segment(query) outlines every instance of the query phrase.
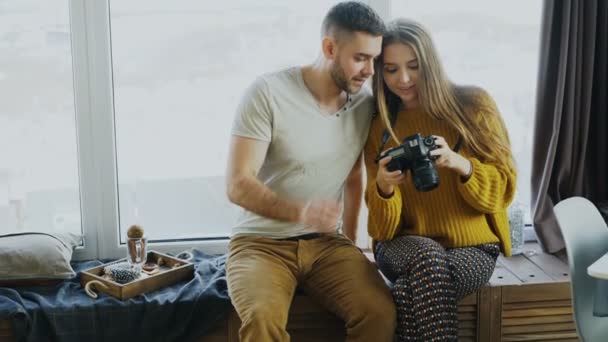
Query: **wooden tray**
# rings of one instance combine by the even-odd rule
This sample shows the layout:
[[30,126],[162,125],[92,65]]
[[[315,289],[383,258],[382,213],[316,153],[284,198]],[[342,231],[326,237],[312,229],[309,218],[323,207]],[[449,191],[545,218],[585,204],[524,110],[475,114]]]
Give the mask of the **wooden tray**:
[[125,262],[126,258],[115,261],[82,271],[80,275],[80,282],[83,288],[92,280],[96,280],[107,286],[106,287],[95,284],[92,286],[95,291],[99,291],[120,299],[125,300],[146,292],[150,292],[167,286],[183,280],[192,279],[194,275],[194,265],[187,261],[154,251],[149,251],[147,255],[147,262],[153,262],[158,263],[159,258],[163,258],[163,265],[161,265],[158,273],[151,275],[143,273],[140,278],[125,284],[121,284],[111,280],[106,279],[102,277],[104,267],[121,262]]

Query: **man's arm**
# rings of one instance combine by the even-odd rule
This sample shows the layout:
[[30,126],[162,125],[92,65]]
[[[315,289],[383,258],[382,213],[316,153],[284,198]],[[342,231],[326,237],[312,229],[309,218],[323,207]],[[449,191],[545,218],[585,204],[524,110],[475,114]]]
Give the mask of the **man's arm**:
[[264,141],[232,135],[231,142],[226,179],[227,185],[227,196],[231,202],[253,212],[266,217],[283,221],[296,222],[300,220],[303,204],[281,198],[256,177],[264,161],[268,149],[269,143]]
[[226,181],[227,181],[227,196],[231,202],[264,217],[283,221],[304,223],[313,227],[322,233],[329,233],[335,230],[340,208],[339,204],[335,201],[329,200],[317,200],[304,203],[280,197],[268,187],[257,179],[257,175],[265,159],[269,144],[268,142],[237,136],[233,136],[231,140]]
[[354,242],[356,241],[359,214],[361,206],[363,191],[363,159],[361,154],[355,163],[348,176],[345,184],[344,195],[343,229],[346,236]]

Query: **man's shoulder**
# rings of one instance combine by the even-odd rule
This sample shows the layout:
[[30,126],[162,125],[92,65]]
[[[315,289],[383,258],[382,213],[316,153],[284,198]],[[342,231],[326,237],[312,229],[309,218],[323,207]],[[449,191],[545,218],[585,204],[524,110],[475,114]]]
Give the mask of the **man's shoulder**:
[[293,89],[293,85],[297,85],[298,80],[297,79],[296,68],[292,67],[276,71],[261,74],[257,76],[249,86],[245,96],[248,97],[257,97],[269,99],[276,96],[280,91]]
[[297,82],[297,78],[299,69],[298,67],[290,67],[262,74],[257,78],[257,82],[264,83],[266,87],[284,86],[284,85]]

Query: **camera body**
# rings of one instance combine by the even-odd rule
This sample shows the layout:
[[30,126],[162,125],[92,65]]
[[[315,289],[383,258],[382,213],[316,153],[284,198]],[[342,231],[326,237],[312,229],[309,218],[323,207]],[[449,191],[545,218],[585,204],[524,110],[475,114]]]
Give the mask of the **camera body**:
[[406,137],[401,145],[390,149],[385,152],[383,156],[391,156],[392,158],[387,165],[387,171],[393,171],[400,170],[404,173],[408,170],[412,171],[412,176],[415,186],[418,191],[425,192],[435,189],[439,184],[439,176],[434,164],[435,157],[430,156],[430,152],[437,147],[434,136],[428,136],[424,137],[419,133]]

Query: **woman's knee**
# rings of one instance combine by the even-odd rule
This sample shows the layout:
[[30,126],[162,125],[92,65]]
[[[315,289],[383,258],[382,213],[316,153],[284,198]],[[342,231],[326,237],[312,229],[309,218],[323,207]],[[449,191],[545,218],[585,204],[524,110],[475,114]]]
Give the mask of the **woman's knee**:
[[433,241],[434,243],[421,244],[417,245],[410,260],[412,271],[431,270],[434,272],[442,271],[443,268],[448,268],[448,256],[444,248],[440,245]]
[[407,273],[413,268],[431,262],[443,262],[446,260],[445,249],[438,243],[430,238],[418,236],[403,236],[381,244],[377,248],[376,259],[379,267],[382,271],[391,281],[395,281],[396,278]]

